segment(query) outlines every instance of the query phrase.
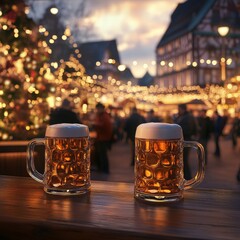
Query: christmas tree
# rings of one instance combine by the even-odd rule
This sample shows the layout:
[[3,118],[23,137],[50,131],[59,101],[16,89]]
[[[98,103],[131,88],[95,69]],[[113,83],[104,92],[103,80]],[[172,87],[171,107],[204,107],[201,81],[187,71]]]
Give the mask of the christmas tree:
[[39,31],[39,27],[27,15],[29,9],[23,0],[1,0],[0,5],[0,139],[4,140],[13,139],[28,139],[40,135],[44,132],[47,121],[49,111],[47,101],[46,102],[51,85],[45,77],[48,68],[47,61],[49,56],[50,50]]

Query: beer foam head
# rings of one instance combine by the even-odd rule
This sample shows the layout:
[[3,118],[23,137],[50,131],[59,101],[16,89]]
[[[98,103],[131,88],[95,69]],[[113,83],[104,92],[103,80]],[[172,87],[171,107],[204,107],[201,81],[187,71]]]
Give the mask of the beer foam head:
[[137,128],[135,136],[136,138],[149,139],[179,139],[183,137],[182,129],[178,124],[160,123],[152,122],[148,122],[150,123],[144,123],[139,125]]
[[48,137],[63,137],[67,138],[72,137],[76,138],[81,137],[85,137],[89,136],[89,131],[88,126],[82,124],[78,124],[60,123],[62,124],[57,124],[51,125],[47,127],[45,136]]

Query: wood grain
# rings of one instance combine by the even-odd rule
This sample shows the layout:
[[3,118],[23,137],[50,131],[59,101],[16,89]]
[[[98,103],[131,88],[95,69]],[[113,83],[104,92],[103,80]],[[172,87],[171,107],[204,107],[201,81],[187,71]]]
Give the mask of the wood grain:
[[184,200],[180,202],[172,204],[164,204],[152,205],[140,202],[133,198],[133,184],[129,183],[92,181],[92,188],[89,194],[81,196],[67,197],[47,195],[43,190],[42,185],[29,178],[18,177],[0,176],[0,239],[225,239],[239,239],[240,233],[240,191],[198,189],[186,191]]

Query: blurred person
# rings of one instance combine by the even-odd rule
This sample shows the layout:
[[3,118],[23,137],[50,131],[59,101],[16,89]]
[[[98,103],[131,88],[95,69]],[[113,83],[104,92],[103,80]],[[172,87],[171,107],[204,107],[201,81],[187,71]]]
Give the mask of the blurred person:
[[146,122],[162,122],[162,121],[161,117],[156,116],[154,110],[152,109],[147,113]]
[[121,141],[123,138],[123,120],[119,115],[118,113],[114,113],[113,116],[113,142]]
[[79,116],[71,109],[73,108],[70,101],[68,99],[64,99],[61,106],[51,111],[50,116],[49,124],[52,125],[52,124],[67,123],[81,123]]
[[146,122],[145,118],[140,114],[139,115],[138,111],[136,107],[133,107],[130,116],[126,119],[124,127],[124,131],[126,132],[127,136],[127,140],[129,140],[131,149],[131,164],[133,167],[135,160],[135,133],[138,126],[139,125]]
[[237,141],[240,139],[240,120],[239,116],[240,114],[238,113],[233,120],[233,122],[231,132],[231,136],[232,140],[233,148],[236,148],[238,146],[239,149],[240,147],[240,142]]
[[[227,111],[225,110],[224,109],[224,113],[222,117],[222,127],[221,125],[222,129],[222,135],[224,136],[229,134],[227,127],[229,119],[229,116]],[[225,130],[227,131],[224,131]]]
[[94,153],[93,151],[94,156],[93,158],[96,163],[98,170],[105,173],[109,173],[109,165],[108,152],[113,132],[113,126],[111,118],[111,116],[106,112],[105,107],[102,103],[97,103],[96,108],[96,115],[94,120],[93,121],[92,126],[93,128],[96,132],[96,138],[94,142]]
[[205,152],[205,159],[207,165],[208,151],[208,142],[211,136],[211,135],[213,128],[211,119],[206,114],[207,111],[203,109],[203,110],[200,111],[200,114],[198,118],[197,117],[198,125],[198,139],[199,143],[203,145]]
[[213,115],[213,129],[214,137],[215,149],[214,154],[216,157],[220,157],[221,155],[221,151],[219,142],[222,135],[223,131],[226,121],[218,112],[219,111],[215,111]]
[[[231,129],[232,134],[232,138],[234,138],[233,145],[234,148],[237,148],[237,151],[240,152],[240,113],[238,113],[235,117],[233,122],[232,131]],[[238,182],[240,182],[240,163],[239,161],[239,165],[236,176]]]
[[[197,132],[197,128],[196,121],[194,117],[187,109],[187,105],[185,104],[179,104],[178,107],[178,114],[174,120],[174,124],[175,123],[181,126],[182,128],[184,140],[189,141],[193,140],[194,136],[196,136]],[[184,178],[188,180],[192,178],[192,176],[189,164],[189,160],[190,148],[185,147],[184,150],[183,156],[184,168]]]

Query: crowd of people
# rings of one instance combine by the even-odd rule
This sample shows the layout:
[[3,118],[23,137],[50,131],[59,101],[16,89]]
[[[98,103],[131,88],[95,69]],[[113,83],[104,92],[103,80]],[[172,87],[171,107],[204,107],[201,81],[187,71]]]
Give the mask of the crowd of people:
[[[207,116],[207,112],[204,108],[198,112],[198,116],[194,116],[191,111],[188,110],[186,104],[178,104],[178,113],[167,120],[159,116],[152,110],[147,113],[144,117],[135,106],[132,108],[130,114],[124,119],[117,115],[116,112],[113,116],[105,107],[102,103],[97,103],[95,111],[92,118],[86,123],[89,126],[90,130],[96,133],[94,140],[92,155],[92,164],[95,165],[98,171],[108,174],[109,172],[109,164],[108,153],[111,149],[111,145],[119,141],[125,141],[130,144],[131,152],[131,160],[130,164],[134,166],[135,150],[135,132],[138,125],[147,122],[167,122],[179,124],[182,127],[184,140],[188,141],[195,140],[203,145],[205,152],[206,165],[208,161],[208,143],[211,138],[214,139],[215,150],[214,154],[216,158],[221,158],[221,151],[219,141],[224,135],[224,131],[229,119],[227,115],[220,115],[218,111],[215,111],[211,117]],[[49,124],[63,123],[82,123],[81,118],[72,109],[71,103],[66,98],[59,108],[53,110],[51,111]],[[232,144],[234,148],[238,147],[240,150],[240,114],[234,118],[229,135],[232,140]],[[191,179],[192,177],[188,161],[189,153],[189,148],[184,148],[184,173],[185,179]],[[237,174],[237,178],[240,182],[240,162]]]

